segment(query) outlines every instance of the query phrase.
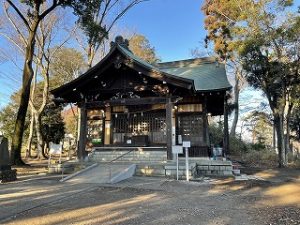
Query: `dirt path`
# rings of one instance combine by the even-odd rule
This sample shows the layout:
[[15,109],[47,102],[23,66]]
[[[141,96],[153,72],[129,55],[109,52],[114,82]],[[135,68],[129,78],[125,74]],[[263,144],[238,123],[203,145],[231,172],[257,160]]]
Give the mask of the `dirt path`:
[[142,224],[149,225],[166,224],[233,225],[262,225],[266,224],[279,225],[300,225],[300,176],[299,171],[279,171],[269,170],[256,172],[264,180],[254,181],[241,181],[237,182],[231,179],[219,180],[212,179],[207,181],[187,183],[183,181],[177,181],[155,178],[134,177],[117,185],[71,184],[60,184],[56,178],[50,179],[33,180],[26,182],[0,185],[0,224],[39,224],[120,224],[124,225],[131,224]]

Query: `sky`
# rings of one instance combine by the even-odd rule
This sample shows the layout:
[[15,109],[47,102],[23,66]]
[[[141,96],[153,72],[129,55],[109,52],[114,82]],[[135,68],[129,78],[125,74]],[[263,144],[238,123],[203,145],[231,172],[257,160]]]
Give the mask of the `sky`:
[[204,29],[204,16],[201,11],[201,6],[203,1],[199,0],[149,0],[151,1],[144,2],[136,6],[127,13],[118,25],[121,26],[135,28],[140,33],[147,37],[156,50],[159,57],[164,61],[170,61],[191,58],[190,50],[200,46],[199,42],[204,40],[206,33]]

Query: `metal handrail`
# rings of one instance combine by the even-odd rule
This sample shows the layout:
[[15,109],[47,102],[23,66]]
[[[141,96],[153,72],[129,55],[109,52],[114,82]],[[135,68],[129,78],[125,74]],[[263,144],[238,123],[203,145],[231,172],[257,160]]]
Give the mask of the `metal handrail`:
[[117,160],[130,153],[136,150],[135,149],[134,147],[133,149],[132,149],[125,153],[121,155],[110,161],[108,162],[111,163]]
[[61,176],[62,178],[60,179],[63,179],[64,174],[64,170],[65,166],[64,168],[65,163],[69,162],[75,159],[70,159],[68,160],[67,160],[61,163]]
[[136,151],[138,148],[136,147],[137,148],[132,147],[134,148],[132,149],[127,152],[123,154],[108,162],[109,174],[109,182],[111,182],[112,178],[112,169],[111,167],[113,163],[114,162],[121,158],[122,158],[126,155],[127,155],[132,152]]

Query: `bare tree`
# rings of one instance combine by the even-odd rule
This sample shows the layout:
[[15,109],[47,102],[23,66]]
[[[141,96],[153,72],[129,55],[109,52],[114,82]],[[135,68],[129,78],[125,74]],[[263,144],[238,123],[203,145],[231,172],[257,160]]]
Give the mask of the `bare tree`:
[[[35,38],[39,23],[44,20],[46,16],[50,14],[54,9],[60,5],[62,5],[66,1],[53,0],[51,5],[44,10],[43,4],[47,2],[42,0],[36,1],[25,1],[18,4],[10,0],[5,0],[4,4],[8,12],[12,12],[22,21],[23,25],[27,32],[26,36],[20,34],[20,36],[23,40],[25,44],[23,73],[22,78],[22,86],[21,91],[20,104],[15,125],[14,134],[12,142],[11,156],[11,160],[12,164],[23,164],[21,156],[21,148],[24,129],[24,125],[29,101],[31,85],[34,73],[33,68],[33,62],[35,46]],[[24,6],[27,12],[26,15],[22,9]],[[16,29],[14,25],[12,26]]]
[[75,12],[79,17],[79,23],[82,30],[86,37],[84,44],[82,40],[77,40],[85,49],[88,60],[88,68],[92,67],[96,53],[102,45],[105,39],[107,39],[111,30],[118,20],[129,10],[136,5],[142,2],[149,1],[147,0],[103,0],[95,3],[93,7],[87,7],[79,12],[77,12],[75,7]]

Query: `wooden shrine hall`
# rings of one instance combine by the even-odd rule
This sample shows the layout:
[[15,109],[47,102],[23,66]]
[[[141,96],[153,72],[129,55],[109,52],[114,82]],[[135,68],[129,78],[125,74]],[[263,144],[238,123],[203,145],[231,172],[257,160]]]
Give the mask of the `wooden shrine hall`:
[[128,47],[128,41],[119,36],[111,44],[111,50],[99,63],[74,80],[58,88],[51,91],[56,101],[62,103],[76,103],[80,109],[80,135],[78,147],[78,158],[83,159],[91,149],[96,148],[104,151],[113,147],[119,149],[133,147],[140,147],[149,152],[155,148],[165,152],[168,160],[172,160],[172,145],[176,145],[186,140],[191,142],[190,157],[208,156],[211,146],[208,127],[208,116],[224,115],[224,105],[227,91],[232,88],[228,81],[224,65],[217,62],[215,58],[201,58],[162,63],[152,65],[135,56]]

